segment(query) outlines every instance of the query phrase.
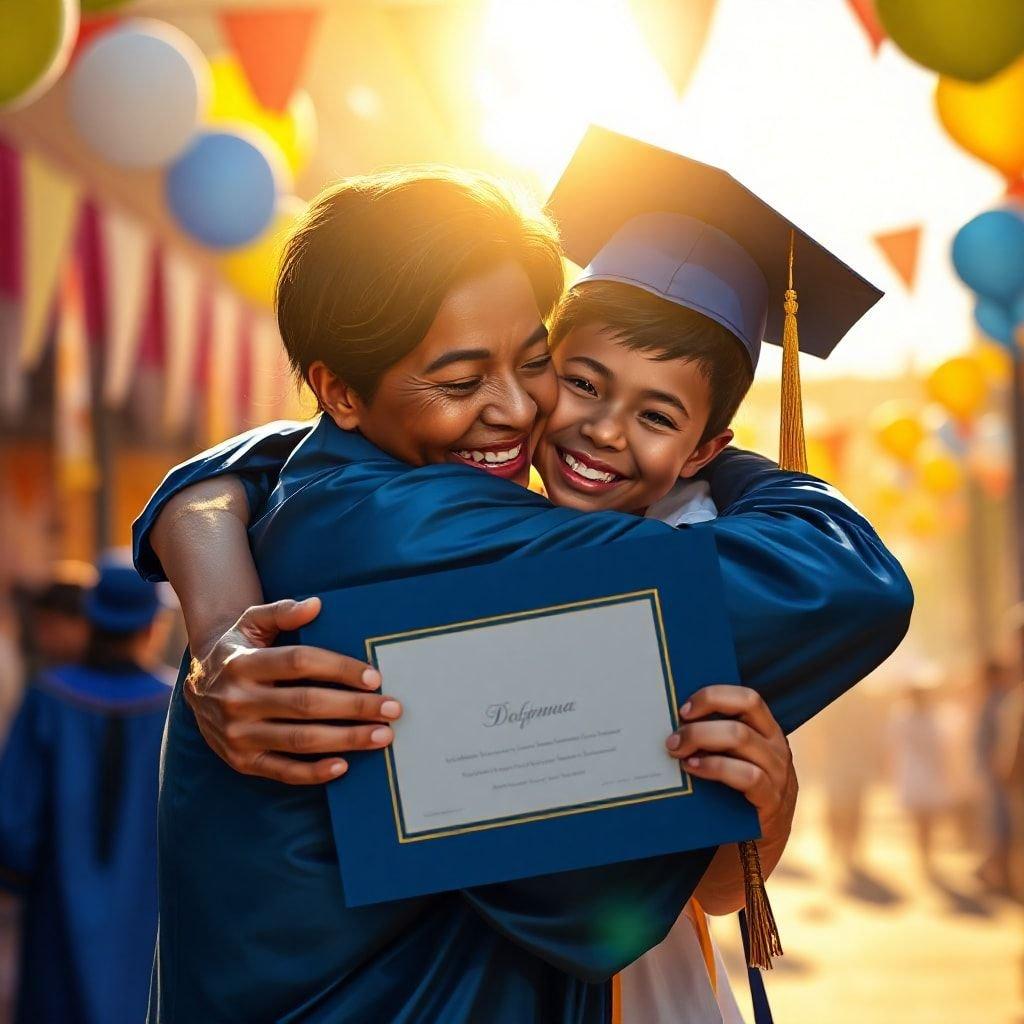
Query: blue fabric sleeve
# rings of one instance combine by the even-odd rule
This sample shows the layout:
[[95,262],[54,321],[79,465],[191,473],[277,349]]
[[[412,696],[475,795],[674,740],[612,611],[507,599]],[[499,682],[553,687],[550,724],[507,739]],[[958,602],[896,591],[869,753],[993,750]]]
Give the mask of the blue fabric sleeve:
[[16,893],[25,892],[36,865],[37,854],[44,839],[45,816],[51,759],[49,748],[51,741],[47,709],[48,698],[30,686],[12,724],[0,757],[0,887]]
[[171,498],[194,484],[220,476],[229,475],[236,477],[244,487],[251,517],[261,508],[276,484],[279,471],[294,448],[309,432],[315,424],[287,421],[276,421],[243,433],[199,454],[172,469],[163,480],[132,527],[134,561],[138,571],[144,578],[153,582],[166,581],[166,575],[151,545],[151,532],[164,507]]

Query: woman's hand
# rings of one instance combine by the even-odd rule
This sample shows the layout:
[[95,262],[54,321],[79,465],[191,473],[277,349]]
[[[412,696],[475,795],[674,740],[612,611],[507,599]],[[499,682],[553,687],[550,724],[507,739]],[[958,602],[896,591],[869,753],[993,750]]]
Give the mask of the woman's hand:
[[[744,794],[757,811],[763,836],[757,843],[765,878],[775,868],[789,838],[798,794],[798,783],[788,742],[761,696],[749,688],[732,685],[715,685],[698,690],[680,709],[681,726],[666,740],[669,753],[683,763],[687,772],[695,777],[719,781]],[[695,894],[706,911],[715,914],[729,913],[743,906],[744,897],[742,867],[734,847],[721,848]]]
[[[320,600],[314,597],[301,602],[287,600],[248,608],[201,660],[194,659],[183,690],[207,744],[235,771],[296,785],[320,784],[346,772],[348,763],[336,755],[340,752],[384,748],[394,737],[389,724],[403,713],[399,702],[374,692],[382,684],[379,672],[364,662],[312,646],[271,647],[280,632],[296,629],[314,619],[320,610]],[[351,687],[344,690],[323,686],[276,686],[277,682],[305,679]],[[299,760],[287,754],[330,754],[314,761]],[[338,725],[337,720],[368,723]]]

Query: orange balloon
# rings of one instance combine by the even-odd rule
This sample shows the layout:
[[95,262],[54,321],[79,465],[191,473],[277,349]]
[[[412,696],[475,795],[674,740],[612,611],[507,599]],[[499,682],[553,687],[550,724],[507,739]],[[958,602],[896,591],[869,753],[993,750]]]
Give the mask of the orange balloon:
[[891,401],[880,406],[871,417],[871,426],[876,439],[883,450],[901,462],[907,464],[912,462],[925,436],[925,432],[918,416],[904,404],[898,401]]
[[1024,169],[1024,56],[1002,71],[982,82],[974,83],[941,76],[936,89],[935,99],[939,117],[949,135],[963,148],[1010,178],[1018,177]]
[[963,482],[963,474],[957,461],[936,444],[928,446],[923,452],[919,462],[920,477],[923,487],[929,492],[941,497],[949,495],[959,490]]
[[951,416],[962,424],[969,425],[983,408],[988,398],[989,384],[982,366],[976,358],[965,355],[951,358],[935,368],[929,376],[926,383],[929,396],[946,410]]

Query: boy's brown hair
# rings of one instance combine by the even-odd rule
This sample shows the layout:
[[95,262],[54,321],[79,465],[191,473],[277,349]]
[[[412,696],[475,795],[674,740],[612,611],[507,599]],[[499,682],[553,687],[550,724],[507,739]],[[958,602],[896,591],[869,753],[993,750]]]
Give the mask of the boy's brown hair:
[[319,359],[369,403],[382,374],[421,342],[451,286],[505,258],[518,261],[530,279],[541,316],[546,319],[564,287],[562,256],[556,228],[550,219],[491,176],[430,167],[349,178],[325,190],[314,200],[286,246],[277,285],[276,304],[279,327],[292,367],[305,380],[310,365]]
[[551,324],[550,343],[553,350],[573,328],[591,325],[603,325],[609,334],[630,349],[654,353],[657,361],[678,359],[696,362],[708,381],[711,398],[711,411],[700,444],[715,437],[728,427],[754,378],[749,357],[739,340],[726,328],[702,314],[628,284],[611,281],[588,281],[573,287],[564,295],[555,310]]

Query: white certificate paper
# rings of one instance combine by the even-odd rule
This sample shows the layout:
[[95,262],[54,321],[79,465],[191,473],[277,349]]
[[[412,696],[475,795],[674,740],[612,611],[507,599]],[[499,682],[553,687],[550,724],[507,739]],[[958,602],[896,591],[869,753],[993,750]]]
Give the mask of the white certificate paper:
[[411,842],[642,801],[690,794],[690,781],[663,746],[676,721],[676,700],[656,590],[624,595],[367,640],[367,652],[382,672],[385,691],[403,702],[404,712],[388,755],[388,772],[399,842]]

